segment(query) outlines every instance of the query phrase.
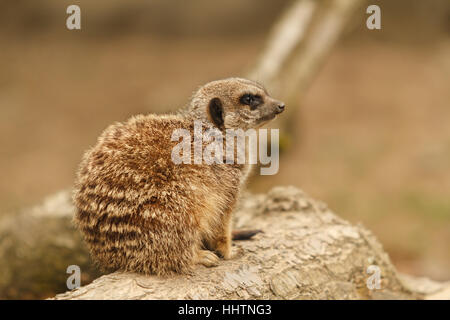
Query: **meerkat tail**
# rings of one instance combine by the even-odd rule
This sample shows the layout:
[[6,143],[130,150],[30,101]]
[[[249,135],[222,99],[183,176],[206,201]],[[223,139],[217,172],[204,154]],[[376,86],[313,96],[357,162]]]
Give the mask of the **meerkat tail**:
[[232,239],[235,240],[248,240],[252,238],[254,236],[259,233],[264,233],[262,232],[264,231],[255,229],[256,230],[248,230],[245,229],[241,230],[234,230],[232,233]]

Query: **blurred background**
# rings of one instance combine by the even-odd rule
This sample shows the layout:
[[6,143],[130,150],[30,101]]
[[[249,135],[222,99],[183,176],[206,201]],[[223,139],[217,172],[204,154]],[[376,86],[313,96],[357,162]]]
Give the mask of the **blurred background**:
[[[271,28],[290,1],[229,0],[225,1],[198,0],[186,2],[171,0],[137,1],[99,0],[93,1],[16,0],[0,2],[0,216],[40,202],[45,196],[71,186],[82,155],[107,125],[140,113],[159,113],[175,111],[185,104],[194,90],[207,81],[232,76],[245,76],[263,49]],[[264,192],[276,185],[296,185],[313,197],[323,200],[338,214],[354,223],[360,222],[377,236],[399,270],[414,275],[425,276],[438,280],[450,280],[450,2],[446,0],[371,1],[358,12],[300,99],[291,107],[296,109],[290,143],[282,150],[279,174],[272,176],[254,176],[249,187],[253,192]],[[381,6],[382,30],[367,30],[365,9],[369,3]],[[66,7],[72,4],[80,5],[82,30],[69,31],[66,27]]]

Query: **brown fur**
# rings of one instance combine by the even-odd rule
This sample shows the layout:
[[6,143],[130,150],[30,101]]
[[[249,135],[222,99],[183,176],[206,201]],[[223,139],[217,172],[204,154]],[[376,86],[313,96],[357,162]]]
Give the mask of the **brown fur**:
[[[171,141],[172,132],[179,128],[189,129],[193,138],[193,120],[203,120],[205,126],[214,127],[207,107],[212,98],[219,98],[224,108],[224,128],[247,128],[260,126],[279,102],[269,97],[266,91],[260,85],[245,79],[232,78],[212,82],[200,88],[194,95],[187,109],[176,115],[137,115],[123,123],[116,123],[108,127],[100,136],[96,145],[85,153],[77,175],[74,193],[74,202],[77,208],[74,220],[84,236],[94,260],[105,270],[122,270],[162,275],[174,272],[188,272],[197,263],[212,266],[218,264],[218,258],[210,249],[226,259],[231,258],[231,216],[248,170],[247,166],[232,164],[173,164],[171,157],[172,149],[179,141]],[[242,93],[252,91],[264,97],[264,103],[259,110],[252,111],[238,102]]]

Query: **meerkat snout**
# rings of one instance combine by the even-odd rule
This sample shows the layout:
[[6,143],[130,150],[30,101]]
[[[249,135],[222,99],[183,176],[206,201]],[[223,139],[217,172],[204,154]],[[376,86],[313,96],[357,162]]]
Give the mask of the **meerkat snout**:
[[277,107],[276,113],[278,114],[284,111],[285,107],[285,104],[284,103],[280,103]]
[[285,108],[285,104],[282,102],[274,99],[270,97],[267,97],[267,100],[266,104],[261,107],[261,110],[260,117],[257,121],[259,125],[263,125],[267,122],[274,119],[277,115],[283,112]]

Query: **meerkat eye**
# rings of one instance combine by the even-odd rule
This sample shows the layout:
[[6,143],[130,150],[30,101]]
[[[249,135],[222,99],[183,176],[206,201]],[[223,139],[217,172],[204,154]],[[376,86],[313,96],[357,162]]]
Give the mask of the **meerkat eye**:
[[250,105],[252,104],[254,100],[254,96],[251,94],[245,94],[241,96],[240,101],[242,104],[246,105]]
[[249,94],[245,94],[241,96],[240,100],[241,104],[248,105],[249,105],[252,110],[256,109],[261,103],[262,105],[262,97],[258,95]]

